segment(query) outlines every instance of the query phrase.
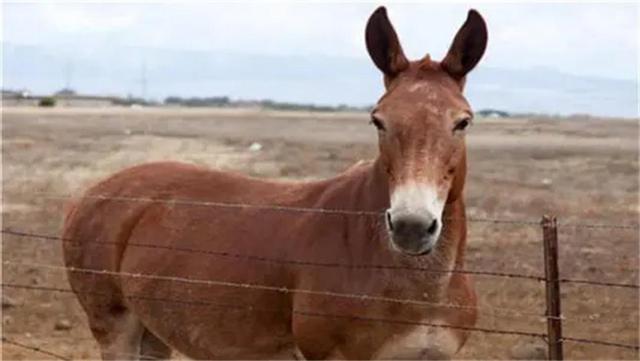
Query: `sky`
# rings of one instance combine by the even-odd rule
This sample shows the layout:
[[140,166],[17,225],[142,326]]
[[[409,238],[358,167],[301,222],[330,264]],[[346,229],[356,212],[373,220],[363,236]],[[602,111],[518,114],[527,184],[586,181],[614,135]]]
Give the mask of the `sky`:
[[[331,57],[369,61],[364,42],[364,29],[368,16],[380,3],[311,3],[289,2],[265,3],[205,3],[201,2],[169,3],[120,2],[116,3],[3,2],[3,45],[66,49],[79,57],[106,49],[124,49],[139,48],[233,54],[237,56],[265,55],[286,59]],[[480,66],[494,69],[527,70],[543,69],[578,76],[637,82],[638,46],[638,5],[634,3],[515,3],[451,2],[408,3],[388,2],[386,6],[407,55],[413,59],[430,53],[435,60],[444,56],[456,31],[464,21],[469,8],[478,9],[487,22],[489,30],[489,46]],[[4,73],[4,78],[11,81],[11,74]],[[122,52],[123,61],[127,59],[127,52]],[[139,64],[140,59],[129,59]],[[265,67],[264,72],[273,71]]]

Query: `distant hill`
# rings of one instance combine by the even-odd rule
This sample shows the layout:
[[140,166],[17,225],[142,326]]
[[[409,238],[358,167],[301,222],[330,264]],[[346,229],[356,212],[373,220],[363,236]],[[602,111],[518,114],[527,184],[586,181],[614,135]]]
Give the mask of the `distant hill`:
[[[145,63],[146,95],[158,101],[170,96],[191,97],[227,96],[233,99],[271,99],[279,103],[294,103],[318,106],[335,106],[342,104],[358,107],[365,107],[375,102],[382,93],[381,77],[364,53],[360,58],[309,56],[274,56],[270,55],[132,48],[104,48],[86,49],[33,47],[3,43],[3,87],[15,89],[27,88],[36,93],[50,93],[65,86],[66,78],[70,75],[71,86],[81,93],[125,96],[129,93],[139,97],[142,92],[142,64]],[[499,109],[511,113],[585,114],[630,117],[637,116],[637,90],[635,81],[576,76],[565,74],[549,68],[539,68],[523,70],[501,69],[481,66],[470,75],[466,92],[475,109]]]

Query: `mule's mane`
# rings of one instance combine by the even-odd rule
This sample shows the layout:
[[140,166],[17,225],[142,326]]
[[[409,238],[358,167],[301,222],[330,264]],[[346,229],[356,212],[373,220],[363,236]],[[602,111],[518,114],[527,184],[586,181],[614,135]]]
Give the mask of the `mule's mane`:
[[419,60],[420,66],[420,67],[425,66],[430,66],[432,62],[431,59],[430,55],[428,52],[423,58]]
[[417,61],[418,65],[418,69],[421,71],[427,71],[438,70],[440,69],[439,64],[438,62],[432,60],[430,54],[426,54],[423,58]]

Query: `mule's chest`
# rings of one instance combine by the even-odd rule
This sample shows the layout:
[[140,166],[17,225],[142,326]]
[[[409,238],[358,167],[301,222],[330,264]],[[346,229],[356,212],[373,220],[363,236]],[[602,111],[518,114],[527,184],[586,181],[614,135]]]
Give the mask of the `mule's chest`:
[[[397,319],[391,316],[372,319],[360,318],[353,323],[342,324],[325,334],[317,331],[323,329],[322,325],[315,325],[314,330],[307,330],[312,334],[296,334],[296,343],[306,358],[345,359],[409,359],[420,360],[449,359],[459,350],[464,341],[462,334],[449,327],[445,320],[432,317],[426,317],[411,320],[412,323],[423,323],[425,326],[407,326],[406,323],[400,324],[386,321]],[[336,340],[332,347],[325,348],[327,340]],[[313,343],[303,342],[308,338],[314,339]],[[303,341],[302,345],[297,341]]]
[[[422,360],[447,359],[451,358],[461,346],[462,341],[459,337],[452,329],[443,327],[417,326],[404,332],[391,335],[378,347],[373,356],[374,359],[418,359]],[[446,323],[442,320],[424,319],[423,323],[437,325]]]

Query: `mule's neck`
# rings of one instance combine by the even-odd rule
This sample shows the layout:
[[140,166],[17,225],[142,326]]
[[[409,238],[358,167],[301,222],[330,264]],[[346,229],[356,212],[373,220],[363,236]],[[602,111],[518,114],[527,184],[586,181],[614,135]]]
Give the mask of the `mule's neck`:
[[357,201],[359,206],[366,210],[377,211],[383,211],[389,208],[390,204],[390,195],[388,175],[380,158],[378,156],[371,164],[367,172],[364,173],[364,178],[361,185],[362,189],[358,192],[359,198]]

